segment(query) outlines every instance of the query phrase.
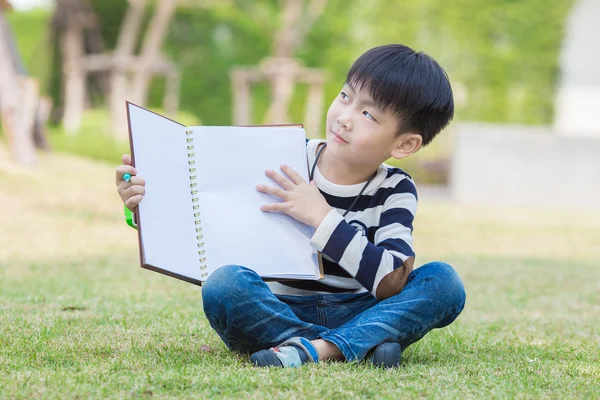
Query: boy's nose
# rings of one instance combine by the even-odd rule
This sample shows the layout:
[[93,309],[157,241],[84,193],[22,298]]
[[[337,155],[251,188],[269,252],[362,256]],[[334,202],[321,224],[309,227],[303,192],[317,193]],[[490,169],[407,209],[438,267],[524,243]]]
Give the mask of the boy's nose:
[[345,116],[339,116],[337,119],[337,121],[341,129],[342,127],[347,131],[351,131],[352,129],[352,124],[351,119]]

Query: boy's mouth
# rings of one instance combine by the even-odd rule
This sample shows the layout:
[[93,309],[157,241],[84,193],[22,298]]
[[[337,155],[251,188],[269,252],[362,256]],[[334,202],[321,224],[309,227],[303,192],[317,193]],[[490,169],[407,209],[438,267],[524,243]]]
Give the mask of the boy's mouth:
[[337,140],[342,142],[345,143],[349,143],[344,139],[336,132],[335,133],[332,129],[332,132]]

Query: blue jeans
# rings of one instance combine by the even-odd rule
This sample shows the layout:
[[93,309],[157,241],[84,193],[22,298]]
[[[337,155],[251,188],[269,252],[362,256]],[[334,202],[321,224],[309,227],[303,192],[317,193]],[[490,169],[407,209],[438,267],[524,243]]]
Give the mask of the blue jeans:
[[433,329],[446,326],[453,322],[464,308],[466,296],[463,284],[459,276],[450,265],[440,262],[432,262],[412,271],[402,292],[385,300],[379,301],[369,293],[354,294],[334,294],[301,296],[275,295],[254,271],[240,266],[225,266],[212,273],[202,287],[204,311],[211,325],[229,349],[244,353],[250,353],[275,346],[292,337],[299,336],[312,340],[320,338],[335,344],[348,361],[362,360],[371,349],[384,342],[399,342],[403,350]]

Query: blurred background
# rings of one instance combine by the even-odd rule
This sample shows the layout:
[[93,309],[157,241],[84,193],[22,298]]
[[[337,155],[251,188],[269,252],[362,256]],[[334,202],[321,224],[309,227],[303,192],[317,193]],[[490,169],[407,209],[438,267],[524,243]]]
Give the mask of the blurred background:
[[[431,234],[421,235],[425,254],[452,254],[444,241],[441,250],[427,243],[453,228],[452,215],[464,215],[492,235],[512,226],[490,228],[485,219],[520,216],[524,227],[533,227],[555,235],[532,245],[533,236],[506,235],[507,245],[493,235],[486,239],[477,229],[462,232],[471,239],[455,239],[452,249],[468,247],[473,251],[491,246],[493,254],[521,248],[533,256],[542,256],[566,240],[548,227],[562,217],[568,226],[561,232],[578,235],[564,248],[565,254],[578,253],[597,238],[587,232],[598,213],[600,190],[600,65],[599,0],[532,0],[512,1],[372,0],[365,2],[341,0],[0,0],[0,103],[1,107],[0,158],[4,208],[2,259],[29,251],[32,236],[39,238],[38,252],[45,249],[58,255],[92,251],[102,254],[106,249],[64,239],[81,236],[77,224],[89,234],[91,229],[107,229],[101,236],[114,238],[116,247],[131,250],[130,236],[110,235],[116,230],[126,235],[111,172],[129,148],[124,101],[146,106],[187,125],[232,125],[278,123],[303,123],[309,137],[322,137],[327,107],[340,89],[350,64],[367,49],[385,43],[403,43],[433,56],[447,71],[455,93],[456,119],[433,143],[405,161],[389,160],[414,176],[425,208],[421,218],[428,220],[427,204],[445,207],[441,215],[431,214]],[[481,238],[488,244],[477,248],[471,237]],[[45,220],[48,230],[30,230]],[[578,222],[587,234],[575,234]]]
[[[310,137],[321,137],[327,107],[337,93],[352,62],[368,48],[385,43],[402,43],[433,56],[446,69],[452,82],[457,106],[454,128],[464,121],[554,127],[559,123],[561,131],[600,132],[599,123],[581,117],[581,106],[573,96],[598,101],[599,75],[591,57],[598,57],[594,20],[600,13],[597,0],[510,1],[372,0],[368,3],[339,0],[276,1],[212,0],[159,1],[91,0],[2,0],[2,39],[14,68],[2,75],[12,83],[3,97],[31,96],[34,91],[39,99],[30,101],[37,121],[23,115],[28,133],[8,130],[5,116],[2,141],[18,148],[14,156],[23,164],[34,163],[29,143],[20,144],[20,135],[33,136],[37,148],[73,153],[114,163],[128,146],[123,102],[127,100],[150,107],[187,124],[217,125],[290,122],[305,124]],[[452,127],[429,148],[404,164],[421,183],[448,184],[452,154]],[[595,98],[591,90],[563,93],[575,83],[578,88],[596,88]],[[32,78],[27,84],[22,77]]]
[[[178,393],[176,388],[205,391],[239,382],[237,358],[228,353],[203,318],[199,295],[194,286],[139,268],[137,233],[125,224],[113,170],[129,150],[124,101],[132,101],[188,125],[303,123],[310,137],[323,137],[326,110],[340,89],[350,64],[363,52],[376,45],[400,42],[434,57],[448,73],[455,94],[456,119],[433,143],[398,165],[415,177],[420,199],[414,232],[417,264],[441,259],[454,265],[467,285],[467,307],[456,323],[409,348],[403,385],[416,385],[415,398],[434,393],[493,398],[494,389],[510,397],[598,397],[600,329],[600,64],[600,0],[0,0],[0,361],[8,379],[0,380],[0,397],[23,398],[99,391],[129,398],[132,393]],[[398,380],[388,387],[378,379],[357,380],[352,393],[391,393]],[[268,394],[281,389],[280,375],[261,376],[255,386]],[[328,389],[334,396],[340,381],[335,373],[318,374],[326,383],[309,390]],[[236,390],[252,390],[252,386],[233,384]]]

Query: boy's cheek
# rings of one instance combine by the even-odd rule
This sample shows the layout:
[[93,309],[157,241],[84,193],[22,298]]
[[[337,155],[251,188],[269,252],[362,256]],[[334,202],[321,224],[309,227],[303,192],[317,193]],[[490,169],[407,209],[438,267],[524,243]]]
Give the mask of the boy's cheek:
[[326,119],[326,126],[327,132],[328,134],[332,126],[332,124],[335,118],[335,113],[333,109],[333,107],[331,107],[328,111]]
[[369,152],[372,149],[373,145],[370,141],[369,138],[362,134],[355,134],[357,135],[353,135],[352,140],[353,147],[360,149],[365,153]]
[[360,154],[361,159],[364,161],[379,158],[379,155],[382,151],[372,137],[369,137],[369,135],[364,135],[360,134],[353,137],[352,144],[353,151]]
[[336,98],[331,104],[328,110],[327,115],[327,124],[330,128],[335,119],[340,115],[341,110],[339,109],[341,108]]

